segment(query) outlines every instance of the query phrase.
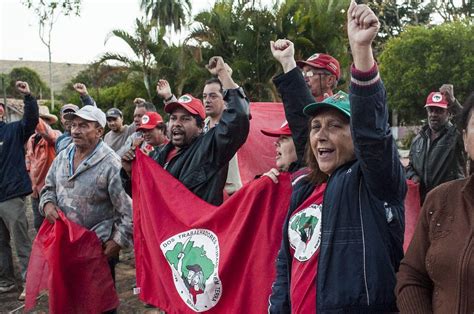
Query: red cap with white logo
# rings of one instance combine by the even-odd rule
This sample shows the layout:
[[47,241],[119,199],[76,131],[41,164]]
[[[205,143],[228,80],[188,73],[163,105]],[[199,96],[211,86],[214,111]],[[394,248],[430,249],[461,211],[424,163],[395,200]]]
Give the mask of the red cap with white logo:
[[177,107],[181,107],[183,108],[192,114],[199,115],[203,120],[206,117],[203,103],[198,99],[189,94],[185,94],[180,97],[176,102],[172,102],[167,104],[164,109],[166,113],[172,113]]
[[431,92],[428,97],[426,101],[425,107],[431,107],[429,106],[439,107],[445,109],[447,109],[449,104],[445,97],[444,97],[442,93],[438,92]]
[[147,112],[142,116],[141,125],[136,129],[139,130],[147,130],[154,129],[158,124],[163,123],[163,119],[162,119],[161,115],[155,112]]
[[315,53],[306,60],[307,61],[301,60],[297,61],[298,67],[303,68],[304,65],[308,65],[313,67],[318,68],[324,69],[335,75],[339,81],[340,75],[340,66],[338,60],[330,55],[322,53]]

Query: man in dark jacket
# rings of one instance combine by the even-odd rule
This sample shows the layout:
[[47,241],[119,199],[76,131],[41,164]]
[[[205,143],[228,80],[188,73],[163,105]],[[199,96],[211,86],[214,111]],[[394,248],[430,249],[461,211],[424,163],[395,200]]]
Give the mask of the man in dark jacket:
[[39,119],[39,111],[36,99],[31,95],[28,83],[19,81],[15,83],[17,89],[24,97],[24,114],[22,120],[6,124],[3,120],[4,110],[0,110],[0,293],[7,292],[15,289],[15,282],[10,241],[14,241],[20,265],[22,280],[26,281],[26,274],[31,248],[31,240],[28,235],[28,226],[25,211],[25,197],[32,192],[31,182],[26,169],[24,145],[34,132]]
[[[221,57],[212,57],[207,67],[212,75],[217,75],[226,91],[224,98],[227,105],[218,124],[207,132],[203,134],[203,124],[205,117],[205,110],[201,101],[189,95],[182,95],[177,102],[168,103],[165,107],[165,111],[170,114],[169,127],[170,141],[155,157],[156,161],[200,198],[214,205],[220,205],[223,201],[223,192],[226,180],[228,163],[247,138],[249,130],[249,115],[248,111],[249,103],[243,91],[232,79],[225,67],[225,63]],[[131,161],[135,156],[133,149],[125,154],[122,158],[123,171],[121,173],[124,186],[130,194],[130,187]]]
[[406,170],[406,177],[420,184],[420,198],[422,204],[428,192],[442,183],[464,177],[464,170],[465,162],[462,138],[460,133],[456,127],[449,120],[450,113],[451,109],[461,107],[454,99],[448,100],[451,96],[454,98],[451,91],[445,92],[433,92],[428,96],[425,107],[427,111],[428,119],[428,125],[425,125],[413,141],[410,150],[409,159],[409,163]]

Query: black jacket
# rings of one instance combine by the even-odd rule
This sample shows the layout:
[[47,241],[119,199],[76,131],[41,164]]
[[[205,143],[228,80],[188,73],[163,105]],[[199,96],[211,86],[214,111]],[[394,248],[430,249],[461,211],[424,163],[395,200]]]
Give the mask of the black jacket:
[[[374,71],[365,76],[353,74],[361,82],[375,80],[375,83],[363,85],[351,84],[351,130],[357,159],[340,166],[329,178],[323,200],[320,253],[317,276],[317,313],[355,313],[396,312],[396,306],[394,293],[396,273],[403,254],[405,180],[403,170],[398,157],[398,152],[388,126],[388,114],[385,90],[381,81],[376,81],[378,73]],[[289,313],[291,309],[290,291],[292,258],[288,238],[288,222],[291,215],[298,207],[314,190],[314,185],[303,178],[294,186],[289,210],[283,228],[283,240],[277,259],[277,273],[270,299],[269,312],[274,313]],[[292,132],[297,134],[295,125],[305,126],[307,121],[292,121],[305,104],[294,99],[309,99],[307,88],[300,71],[296,69],[279,78],[278,83],[280,92],[289,94],[294,101],[284,103],[286,112],[293,112],[287,118]]]
[[448,123],[441,132],[440,136],[432,142],[430,140],[430,128],[426,124],[414,139],[410,148],[409,159],[409,163],[406,169],[406,177],[411,180],[416,174],[420,179],[420,193],[421,201],[423,202],[428,192],[442,183],[464,177],[464,168],[466,164],[464,156],[464,148],[461,134],[453,124]]
[[[246,140],[249,132],[249,104],[248,100],[240,89],[226,90],[224,98],[227,105],[218,124],[206,133],[201,135],[194,140],[190,146],[180,149],[177,155],[166,164],[166,157],[173,147],[171,141],[152,157],[171,174],[187,187],[192,192],[209,203],[217,206],[223,203],[223,192],[227,176],[228,163]],[[121,174],[125,189],[130,195],[130,180],[124,177],[123,170]]]
[[30,179],[26,169],[24,145],[34,132],[39,119],[39,111],[37,103],[34,97],[27,95],[24,100],[25,105],[23,118],[19,121],[8,123],[0,122],[0,203],[13,198],[27,195],[32,192],[32,188]]

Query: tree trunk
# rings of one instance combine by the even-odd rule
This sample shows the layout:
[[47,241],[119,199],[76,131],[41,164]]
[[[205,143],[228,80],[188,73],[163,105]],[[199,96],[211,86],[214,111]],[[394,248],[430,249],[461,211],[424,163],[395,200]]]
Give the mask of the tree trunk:
[[51,111],[55,112],[54,111],[55,107],[54,96],[54,92],[52,76],[52,67],[51,52],[51,48],[52,47],[48,46],[49,68],[49,79],[51,98]]

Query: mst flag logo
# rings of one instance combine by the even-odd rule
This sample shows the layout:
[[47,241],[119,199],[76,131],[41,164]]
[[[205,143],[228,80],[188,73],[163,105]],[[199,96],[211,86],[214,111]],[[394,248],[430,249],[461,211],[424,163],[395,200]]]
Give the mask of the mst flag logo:
[[294,257],[300,261],[306,261],[310,259],[319,248],[321,240],[321,213],[322,205],[313,204],[307,208],[302,210],[290,218],[288,232],[290,245],[295,251]]
[[197,312],[201,312],[206,311],[215,306],[219,300],[222,294],[222,285],[218,274],[219,260],[219,245],[217,235],[208,229],[192,229],[169,238],[160,245],[162,251],[172,271],[174,284],[180,296],[187,306]]

